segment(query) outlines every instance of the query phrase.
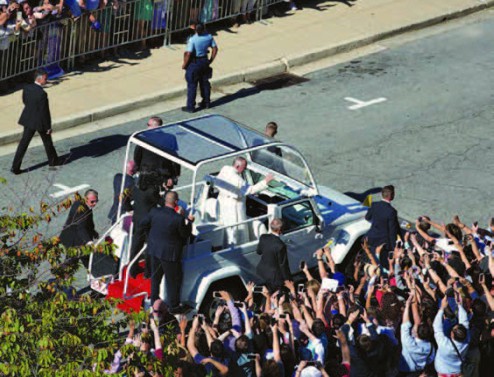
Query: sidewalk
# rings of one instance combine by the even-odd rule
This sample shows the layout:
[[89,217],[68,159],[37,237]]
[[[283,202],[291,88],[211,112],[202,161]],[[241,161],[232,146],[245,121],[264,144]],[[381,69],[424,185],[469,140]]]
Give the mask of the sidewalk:
[[[308,7],[296,12],[289,12],[286,17],[268,19],[262,23],[256,23],[227,31],[221,30],[215,38],[219,46],[218,56],[213,65],[214,71],[213,87],[258,79],[285,72],[294,66],[301,65],[362,46],[399,33],[432,25],[447,19],[463,16],[494,5],[494,0],[355,0],[352,7],[333,1],[320,2],[317,9]],[[181,67],[184,49],[184,45],[174,45],[170,48],[152,49],[149,56],[139,60],[108,61],[100,64],[97,72],[72,73],[62,78],[61,82],[48,88],[54,129],[63,129],[100,119],[179,96],[185,98],[186,85]],[[0,146],[18,140],[22,129],[16,124],[22,108],[21,90],[0,98],[0,110],[2,115],[0,125]]]

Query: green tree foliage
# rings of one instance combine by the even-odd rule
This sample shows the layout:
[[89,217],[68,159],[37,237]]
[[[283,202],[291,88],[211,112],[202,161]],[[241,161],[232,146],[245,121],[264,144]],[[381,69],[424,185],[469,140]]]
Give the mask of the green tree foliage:
[[[64,215],[73,202],[69,198],[53,204],[41,203],[39,209],[31,208],[27,212],[17,213],[13,206],[2,209],[0,215],[0,375],[31,376],[86,376],[103,375],[103,370],[109,367],[115,353],[124,343],[126,333],[122,333],[127,324],[127,318],[115,308],[115,303],[90,294],[76,295],[72,287],[75,272],[81,267],[80,258],[94,252],[109,254],[113,251],[111,245],[105,244],[68,249],[60,245],[58,237],[45,238],[41,232],[42,226],[57,216]],[[129,352],[136,355],[128,367],[128,375],[133,375],[133,366],[141,363],[152,364],[156,361],[144,360],[140,354],[128,347],[123,352],[128,356]],[[134,315],[136,320],[142,320],[145,313]],[[75,200],[81,199],[77,194]]]

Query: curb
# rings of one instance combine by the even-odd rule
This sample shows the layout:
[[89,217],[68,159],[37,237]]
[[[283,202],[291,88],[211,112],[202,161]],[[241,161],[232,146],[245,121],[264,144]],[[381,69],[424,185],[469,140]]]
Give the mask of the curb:
[[[291,55],[238,72],[222,76],[211,80],[212,86],[218,87],[254,81],[289,72],[291,68],[310,63],[372,44],[401,34],[422,29],[448,21],[467,16],[494,6],[494,0],[484,0],[484,2],[459,10],[454,11],[422,21],[390,30],[374,35],[343,43],[339,45],[305,52],[297,55]],[[62,130],[93,122],[155,104],[160,102],[185,96],[186,92],[186,85],[169,89],[165,91],[157,92],[128,101],[104,107],[88,112],[81,113],[53,122],[53,130]],[[0,146],[16,142],[20,140],[22,132],[0,133]]]

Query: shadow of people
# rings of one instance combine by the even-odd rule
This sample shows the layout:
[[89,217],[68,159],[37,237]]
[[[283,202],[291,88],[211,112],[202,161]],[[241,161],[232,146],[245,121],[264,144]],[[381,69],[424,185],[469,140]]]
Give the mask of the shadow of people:
[[117,135],[110,135],[94,139],[83,145],[77,146],[70,149],[69,152],[59,157],[61,164],[67,164],[86,157],[95,158],[106,155],[125,146],[127,143],[129,135],[115,134]]
[[[79,159],[87,157],[94,158],[106,155],[126,145],[130,135],[124,135],[118,134],[116,135],[111,135],[91,140],[87,143],[70,149],[69,152],[59,156],[59,161],[60,165],[66,165]],[[48,165],[47,160],[24,169],[27,172],[33,171]]]
[[364,192],[360,193],[350,192],[345,192],[344,194],[362,203],[366,198],[369,195],[380,193],[382,189],[381,187],[375,187],[370,189],[369,189]]
[[264,91],[272,90],[276,90],[300,84],[309,80],[308,79],[288,74],[282,74],[274,76],[268,78],[250,82],[253,86],[250,88],[245,88],[241,89],[235,93],[222,97],[214,101],[212,101],[210,107],[224,105],[235,100],[258,94]]
[[[319,4],[324,1],[318,0],[308,0],[310,1],[305,1],[303,2],[299,1],[295,1],[296,4],[299,10],[302,10],[307,8],[309,9],[313,9],[319,11],[324,11],[329,9],[330,8],[337,6],[337,4]],[[358,0],[330,0],[331,3],[341,3],[350,7],[354,6],[355,4],[354,3]]]
[[228,95],[227,95],[216,100],[211,102],[210,107],[215,107],[227,104],[228,103],[232,102],[238,99],[244,98],[260,93],[261,91],[260,89],[256,87],[251,87],[253,88],[247,88],[241,89],[235,93]]
[[356,0],[332,0],[333,2],[337,2],[342,3],[348,6],[349,7],[351,7],[355,5]]

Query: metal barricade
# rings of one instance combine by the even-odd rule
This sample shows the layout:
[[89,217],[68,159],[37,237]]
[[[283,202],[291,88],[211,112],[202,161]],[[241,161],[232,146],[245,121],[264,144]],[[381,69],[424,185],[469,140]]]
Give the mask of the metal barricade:
[[70,19],[62,19],[46,24],[37,26],[26,32],[21,30],[17,33],[13,33],[0,38],[5,38],[0,44],[3,48],[0,48],[0,80],[2,80],[35,70],[41,67],[48,67],[52,65],[56,65],[68,59],[70,55],[70,33],[68,29]]
[[45,68],[67,62],[69,69],[73,67],[75,59],[84,56],[131,43],[142,41],[152,38],[165,36],[165,41],[169,28],[168,22],[171,2],[167,0],[132,0],[128,1],[115,2],[111,5],[83,13],[80,17],[56,20],[46,24],[37,26],[27,32],[21,31],[14,34],[12,27],[7,34],[8,28],[2,28],[0,35],[0,81],[6,79],[41,68]]
[[255,19],[260,20],[270,6],[285,0],[130,0],[128,1],[114,1],[106,6],[101,5],[98,9],[87,11],[77,18],[57,19],[49,23],[39,25],[28,31],[21,30],[15,34],[6,27],[0,25],[0,81],[41,68],[50,68],[63,72],[59,65],[65,65],[70,69],[74,67],[75,59],[121,46],[157,37],[164,37],[164,44],[170,43],[171,33],[187,30],[193,23],[200,22],[207,24],[248,14],[255,15]]

